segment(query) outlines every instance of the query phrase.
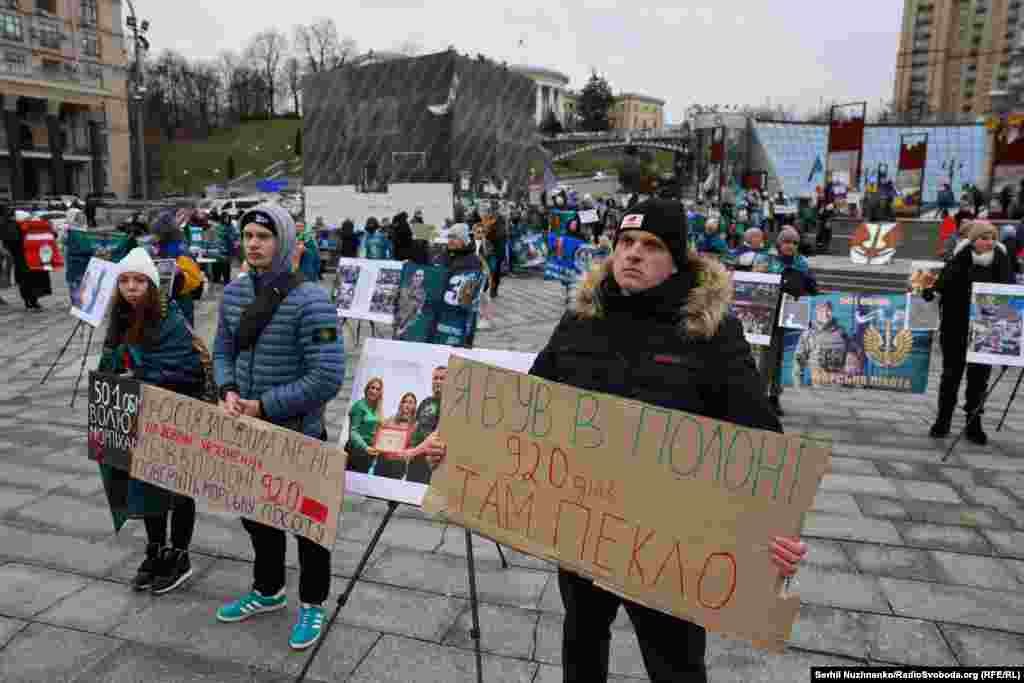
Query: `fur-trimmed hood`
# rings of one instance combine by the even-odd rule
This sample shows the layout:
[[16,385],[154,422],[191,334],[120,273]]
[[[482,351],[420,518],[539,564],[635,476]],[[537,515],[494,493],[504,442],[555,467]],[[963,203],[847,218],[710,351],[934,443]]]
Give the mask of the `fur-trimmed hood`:
[[[692,250],[688,254],[686,268],[696,275],[697,286],[691,289],[686,302],[680,308],[680,333],[691,338],[710,339],[716,335],[722,322],[728,314],[734,291],[729,273],[718,261],[698,254]],[[600,285],[611,275],[611,257],[591,268],[581,281],[571,310],[577,316],[584,319],[603,317],[603,312],[600,297]]]

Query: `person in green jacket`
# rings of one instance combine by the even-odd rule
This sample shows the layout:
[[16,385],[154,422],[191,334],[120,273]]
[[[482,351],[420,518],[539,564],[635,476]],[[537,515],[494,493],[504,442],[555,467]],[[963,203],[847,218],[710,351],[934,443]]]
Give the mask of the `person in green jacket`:
[[379,454],[373,445],[377,430],[382,421],[383,380],[379,377],[373,377],[367,383],[364,389],[364,397],[353,404],[349,413],[349,438],[346,450],[348,454],[347,470],[362,473],[369,473]]

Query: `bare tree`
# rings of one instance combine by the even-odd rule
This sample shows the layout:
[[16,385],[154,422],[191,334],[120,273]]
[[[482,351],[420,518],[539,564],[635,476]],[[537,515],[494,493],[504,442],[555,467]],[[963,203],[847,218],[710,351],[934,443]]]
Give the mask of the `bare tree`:
[[354,40],[340,37],[334,20],[330,18],[318,18],[308,25],[298,25],[294,27],[294,42],[296,50],[306,63],[309,72],[314,73],[330,69],[343,64],[355,54],[356,44]]
[[304,75],[301,62],[299,58],[295,56],[290,56],[284,61],[283,73],[285,84],[294,106],[294,112],[297,116],[300,112],[300,95],[302,88],[302,79]]
[[261,32],[252,38],[247,48],[247,55],[259,71],[265,83],[267,90],[268,115],[273,116],[275,112],[274,106],[282,59],[288,48],[288,41],[284,33],[277,29],[271,28]]

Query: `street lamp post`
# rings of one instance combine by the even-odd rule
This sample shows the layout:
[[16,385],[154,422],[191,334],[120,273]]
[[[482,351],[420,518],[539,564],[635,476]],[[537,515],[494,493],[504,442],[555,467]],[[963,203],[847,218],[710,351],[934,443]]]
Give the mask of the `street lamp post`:
[[138,21],[132,1],[127,0],[130,13],[126,20],[128,27],[132,29],[133,35],[134,52],[133,77],[133,92],[131,98],[134,104],[136,119],[136,137],[137,153],[139,164],[139,190],[143,199],[148,198],[148,176],[146,164],[144,130],[144,95],[146,91],[143,81],[141,62],[143,54],[149,49],[149,42],[145,35],[148,31],[150,25],[148,20]]
[[[986,200],[990,209],[993,194],[999,142],[999,137],[1003,132],[999,124],[992,129],[992,142],[989,169],[988,188]],[[1010,94],[1007,90],[993,90],[989,93],[991,102],[992,116],[1001,124],[1011,105]]]

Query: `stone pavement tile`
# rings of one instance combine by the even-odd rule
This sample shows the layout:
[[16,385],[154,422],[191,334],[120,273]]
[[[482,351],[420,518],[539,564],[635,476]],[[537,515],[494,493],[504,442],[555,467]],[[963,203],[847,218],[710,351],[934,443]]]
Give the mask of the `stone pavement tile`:
[[353,591],[345,608],[338,617],[340,621],[362,628],[437,642],[446,634],[468,603],[464,600],[376,584],[360,582]]
[[[526,610],[482,604],[479,610],[482,651],[494,654],[521,659],[532,659],[535,645],[535,634],[541,613],[531,610]],[[443,639],[442,644],[463,649],[474,649],[474,642],[470,634],[472,627],[472,616],[469,606],[459,617],[449,633]]]
[[961,460],[967,465],[973,468],[1009,472],[1024,472],[1024,458],[1014,458],[1003,455],[987,453],[980,453],[964,452],[959,454]]
[[806,604],[801,606],[798,619],[793,628],[793,638],[789,641],[790,645],[813,651],[831,653],[864,659],[868,658],[882,662],[923,666],[955,666],[956,662],[935,625],[931,622],[844,610]]
[[1024,531],[1024,508],[1018,507],[1005,507],[999,509],[999,514],[1009,520],[1014,529]]
[[1018,473],[983,471],[979,471],[977,474],[978,483],[984,485],[1003,488],[1011,492],[1016,491],[1024,492],[1024,474]]
[[879,588],[875,577],[808,566],[801,568],[790,586],[790,591],[799,594],[802,603],[888,613],[889,606]]
[[962,586],[948,586],[940,584],[897,579],[881,578],[879,582],[894,611],[902,616],[987,628],[1024,633],[1024,593],[987,590]]
[[105,505],[91,504],[67,496],[49,495],[17,511],[17,519],[45,526],[70,535],[86,536],[93,537],[110,535],[113,531],[113,525],[109,508]]
[[32,467],[15,464],[8,461],[0,461],[0,480],[9,485],[28,487],[46,490],[62,487],[66,481],[72,478],[71,476],[36,467]]
[[[354,573],[363,554],[364,554],[369,543],[363,542],[350,541],[343,539],[336,539],[331,554],[332,574],[349,577]],[[378,543],[364,570],[371,568],[389,551],[388,546],[382,543]]]
[[845,658],[808,653],[791,649],[781,656],[756,649],[744,641],[729,640],[714,634],[709,634],[706,660],[709,680],[718,683],[790,683],[808,680],[810,666],[855,666],[861,662]]
[[[459,649],[440,647],[402,637],[383,636],[361,663],[347,683],[436,683],[472,683],[477,680],[474,654]],[[486,654],[483,661],[483,680],[488,681],[499,681],[510,683],[532,683],[537,671],[537,663]]]
[[950,624],[940,624],[939,627],[946,637],[962,666],[990,667],[1001,666],[1020,666],[1024,659],[1024,635]]
[[974,475],[974,470],[968,468],[939,466],[939,475],[944,478],[962,490],[978,485]]
[[877,469],[881,476],[894,479],[917,480],[927,481],[932,478],[928,466],[922,463],[888,462],[879,461],[877,464]]
[[86,475],[82,478],[90,476],[101,482],[98,466],[94,461],[90,460],[83,454],[66,452],[46,455],[35,460],[39,465],[48,469],[73,474]]
[[951,526],[998,528],[1008,528],[1012,526],[1011,522],[1002,515],[990,508],[923,501],[915,501],[909,500],[904,504],[910,521]]
[[901,543],[901,536],[892,522],[878,519],[854,518],[839,515],[824,513],[809,512],[805,515],[802,535],[828,539],[867,541],[880,543],[895,544]]
[[138,643],[127,642],[94,665],[77,680],[81,683],[196,683],[285,683],[289,680],[278,674],[259,670],[250,666],[197,656],[166,648],[153,647]]
[[81,590],[65,597],[48,609],[34,617],[38,621],[57,626],[105,634],[125,620],[148,608],[154,598],[148,593],[133,592],[127,585],[108,581],[97,580],[90,583]]
[[904,520],[910,518],[902,502],[895,499],[864,495],[859,495],[855,497],[864,516],[895,520]]
[[893,497],[897,497],[901,495],[899,490],[894,483],[883,477],[875,476],[827,474],[823,478],[820,489],[822,491],[851,493]]
[[79,681],[79,675],[122,646],[121,641],[99,635],[38,624],[30,624],[16,636],[0,654],[0,680],[11,683],[53,683],[57,681]]
[[978,531],[967,527],[917,523],[902,523],[898,523],[906,545],[915,548],[945,550],[974,554],[988,554],[990,550],[990,545]]
[[892,462],[896,461],[902,462],[936,463],[941,461],[941,455],[937,450],[909,449],[900,447],[867,445],[862,443],[857,445],[847,444],[837,444],[834,448],[834,454],[873,460]]
[[111,632],[112,636],[211,658],[258,666],[277,672],[296,674],[304,662],[305,655],[295,655],[286,643],[296,615],[296,607],[258,616],[241,623],[223,624],[216,621],[215,610],[220,605],[203,597],[182,593],[172,593],[151,601],[148,608],[137,612],[120,624]]
[[[510,566],[519,567],[541,571],[552,572],[557,568],[554,564],[543,559],[527,555],[506,546],[501,546],[502,552]],[[474,558],[478,566],[489,563],[500,565],[500,557],[498,553],[497,546],[492,540],[474,534]],[[466,549],[465,536],[463,530],[453,525],[449,529],[444,543],[439,552],[461,558],[466,558]]]
[[1024,561],[1020,560],[1009,560],[1004,560],[1009,568],[1013,571],[1019,583],[1024,587]]
[[[561,667],[541,664],[533,683],[561,683],[564,679],[564,675]],[[639,681],[647,681],[647,678],[622,677],[618,676],[609,676],[608,683],[636,683]]]
[[857,504],[852,495],[845,493],[835,493],[822,490],[817,493],[811,507],[812,511],[831,513],[852,517],[862,517],[860,509]]
[[1024,532],[1016,531],[1008,531],[988,529],[984,529],[982,532],[995,548],[998,555],[1020,559],[1024,559]]
[[935,551],[929,552],[944,573],[940,583],[961,585],[988,589],[1010,591],[1019,590],[1021,586],[1011,568],[1002,560],[990,557]]
[[941,575],[933,559],[927,551],[907,548],[847,543],[846,548],[855,565],[861,572],[873,575],[922,580],[923,581],[937,581]]
[[[635,677],[646,676],[646,672],[634,629],[630,622],[625,628],[611,628],[612,637],[609,664],[610,673]],[[542,614],[536,632],[536,642],[535,659],[539,662],[556,665],[562,665],[562,652],[563,618],[552,614]],[[625,610],[621,609],[619,614],[625,614]]]
[[0,524],[0,557],[32,564],[64,569],[94,576],[103,576],[130,555],[133,550],[105,542],[92,542],[73,537],[57,535],[40,531],[33,531]]
[[0,617],[0,650],[15,636],[15,634],[19,631],[28,623],[19,619]]
[[831,473],[838,474],[845,474],[875,476],[879,474],[878,466],[872,461],[856,458],[837,456],[831,458]]
[[10,616],[31,617],[47,609],[64,597],[79,590],[89,583],[88,579],[75,575],[32,566],[12,563],[0,566],[0,585],[3,589],[0,593],[0,613]]
[[[145,557],[145,541],[138,539],[137,541],[125,543],[122,547],[129,550],[129,555],[121,562],[110,570],[104,578],[119,583],[130,583],[136,574],[138,569]],[[217,559],[196,551],[193,546],[190,550],[190,559],[194,572],[193,577],[189,580],[190,584],[195,581],[215,563]]]
[[438,523],[406,517],[402,518],[393,517],[386,527],[381,540],[389,546],[419,551],[431,551],[438,547],[441,543],[442,526]]
[[988,506],[1000,509],[1010,507],[1017,507],[1021,506],[1021,501],[1017,499],[1008,492],[1003,489],[990,487],[976,486],[965,487],[963,491],[964,498],[970,503],[982,506]]
[[[468,566],[464,560],[448,555],[438,555],[392,549],[365,575],[372,581],[442,594],[448,596],[469,597]],[[529,609],[535,609],[548,580],[549,573],[513,567],[506,569],[493,565],[476,567],[477,590],[480,601]]]
[[961,504],[963,501],[953,488],[945,484],[927,481],[914,481],[909,480],[896,482],[897,487],[901,490],[905,499],[957,504]]
[[852,568],[851,562],[841,544],[836,542],[817,539],[807,539],[808,553],[804,561],[806,566],[814,566],[825,569],[848,569]]
[[[340,681],[347,681],[357,666],[377,644],[382,635],[373,631],[353,628],[336,622],[331,628],[321,648],[309,670],[306,680],[333,683]],[[281,683],[292,683],[292,679]]]
[[55,491],[59,494],[70,494],[84,498],[90,498],[102,493],[104,490],[102,478],[97,474],[88,475],[68,480],[61,488]]
[[37,490],[0,486],[0,517],[8,515],[12,511],[29,504],[46,493]]
[[[218,605],[229,600],[247,593],[253,588],[253,563],[226,559],[214,559],[193,553],[191,559],[197,572],[187,586],[189,591],[206,597]],[[287,567],[285,588],[290,600],[294,601],[298,599],[298,570]],[[130,561],[126,566],[125,575],[133,575],[138,565]],[[197,556],[203,564],[202,571],[196,565]],[[141,562],[143,554],[137,556]]]

